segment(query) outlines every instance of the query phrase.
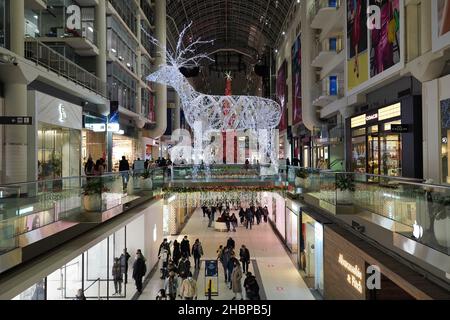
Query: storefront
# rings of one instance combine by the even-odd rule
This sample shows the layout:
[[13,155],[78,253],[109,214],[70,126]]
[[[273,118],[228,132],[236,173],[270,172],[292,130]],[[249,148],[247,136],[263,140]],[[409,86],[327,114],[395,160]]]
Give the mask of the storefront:
[[[35,139],[37,173],[36,175],[39,180],[54,179],[65,177],[70,177],[79,176],[81,171],[81,140],[82,118],[82,107],[37,91],[29,91],[29,102],[31,115],[34,113],[37,120],[33,125],[36,131]],[[34,157],[31,153],[29,156]]]
[[119,171],[119,162],[124,155],[129,162],[131,168],[132,163],[139,158],[137,157],[141,158],[140,150],[137,138],[130,135],[122,135],[117,133],[113,133],[113,138],[112,159],[113,171]]
[[420,98],[411,96],[398,102],[373,110],[367,111],[347,119],[347,141],[347,165],[351,172],[366,173],[375,175],[422,178],[422,146],[415,141],[421,141],[421,124]]
[[309,288],[313,288],[318,291],[319,294],[323,296],[324,292],[323,260],[323,224],[320,222],[314,219],[312,215],[308,213],[308,211],[302,208],[300,213],[299,244],[300,251],[299,262],[300,269],[304,280]]
[[[400,300],[415,299],[412,295],[415,289],[408,293],[405,288],[414,288],[414,285],[407,283],[403,275],[397,273],[406,270],[391,270],[384,266],[380,259],[380,252],[365,246],[365,251],[357,244],[361,242],[353,235],[334,225],[325,225],[324,230],[324,298],[328,300],[342,299],[349,300]],[[371,255],[372,251],[377,253],[376,257]],[[417,279],[421,278],[417,275]]]
[[298,237],[299,215],[299,206],[294,203],[290,200],[286,200],[286,204],[285,213],[286,214],[285,218],[286,228],[285,226],[286,234],[286,244],[288,248],[293,256],[295,261],[299,262],[298,251]]
[[107,159],[107,133],[106,131],[107,121],[106,117],[89,115],[83,115],[83,126],[84,128],[82,132],[82,163],[83,167],[90,155],[94,162],[98,159],[102,158]]

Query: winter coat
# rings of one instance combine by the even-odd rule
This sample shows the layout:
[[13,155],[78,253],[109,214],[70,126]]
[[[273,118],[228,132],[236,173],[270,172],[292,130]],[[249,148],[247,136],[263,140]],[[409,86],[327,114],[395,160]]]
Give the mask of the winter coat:
[[241,248],[240,251],[240,260],[243,261],[250,261],[250,254],[248,249],[246,247],[245,249]]
[[173,261],[177,263],[179,262],[177,261],[179,261],[181,257],[181,253],[180,246],[179,244],[175,245],[174,244],[173,253]]
[[169,277],[165,280],[165,284],[164,286],[166,293],[167,294],[171,294],[176,295],[178,286],[178,282],[176,277]]
[[178,267],[178,271],[180,275],[184,275],[183,274],[187,276],[189,274],[190,270],[190,261],[186,259],[185,261],[181,260],[180,261]]
[[235,245],[235,241],[233,239],[229,238],[227,241],[227,247],[229,248],[233,248],[234,250]]
[[242,286],[241,281],[243,274],[241,269],[239,265],[238,265],[234,267],[234,268],[231,275],[231,280],[233,293],[242,293]]
[[125,254],[122,253],[120,257],[120,263],[122,270],[123,273],[127,272],[128,268],[128,261],[130,257],[130,255],[128,252]]
[[121,262],[116,262],[118,263],[114,263],[112,267],[112,275],[114,280],[122,280],[122,273],[123,275],[122,269],[120,263]]
[[145,275],[146,271],[146,265],[145,260],[141,257],[140,257],[136,259],[133,265],[133,279],[136,279]]
[[184,238],[181,242],[180,247],[182,255],[183,254],[187,254],[185,255],[190,256],[190,245],[189,240],[184,240]]
[[203,251],[201,243],[200,242],[198,243],[194,243],[193,247],[192,248],[192,255],[195,257],[201,257],[203,255]]
[[197,286],[196,281],[192,278],[190,277],[183,280],[180,290],[180,294],[183,298],[188,297],[188,298],[192,298],[197,296]]

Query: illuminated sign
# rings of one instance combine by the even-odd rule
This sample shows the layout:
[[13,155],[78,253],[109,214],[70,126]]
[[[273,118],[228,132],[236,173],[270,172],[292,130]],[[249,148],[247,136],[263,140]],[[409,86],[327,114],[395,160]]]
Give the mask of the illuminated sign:
[[366,121],[368,121],[377,120],[378,118],[378,113],[377,113],[370,115],[366,116]]
[[362,280],[362,274],[361,270],[358,265],[353,265],[346,260],[344,258],[343,254],[339,254],[338,263],[348,272],[347,277],[347,282],[361,294],[363,293]]
[[91,130],[95,132],[105,132],[106,130],[106,124],[102,123],[88,123],[90,124],[85,124],[85,128]]
[[58,107],[59,113],[59,122],[65,122],[67,118],[67,113],[66,113],[64,105],[61,102]]

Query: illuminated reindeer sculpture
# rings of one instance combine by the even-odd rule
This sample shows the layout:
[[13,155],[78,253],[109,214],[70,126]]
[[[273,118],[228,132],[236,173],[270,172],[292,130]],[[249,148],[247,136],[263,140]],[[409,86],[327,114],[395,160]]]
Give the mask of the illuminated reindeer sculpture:
[[[160,44],[158,40],[148,35],[149,40],[163,51],[160,53],[166,55],[167,64],[159,66],[158,70],[148,76],[147,80],[172,87],[179,95],[186,120],[193,129],[194,123],[199,121],[204,124],[211,130],[225,131],[230,130],[268,130],[271,137],[281,118],[281,107],[277,102],[265,98],[253,96],[233,96],[209,95],[198,92],[194,89],[180,71],[180,68],[198,66],[199,61],[203,59],[214,61],[205,54],[195,54],[194,46],[211,43],[213,41],[203,41],[199,38],[183,48],[183,39],[192,22],[184,28],[179,37],[175,53],[171,53],[164,44]],[[274,164],[276,159],[271,145],[266,152]],[[227,106],[227,112],[224,112],[224,106]],[[271,144],[271,139],[264,144]]]

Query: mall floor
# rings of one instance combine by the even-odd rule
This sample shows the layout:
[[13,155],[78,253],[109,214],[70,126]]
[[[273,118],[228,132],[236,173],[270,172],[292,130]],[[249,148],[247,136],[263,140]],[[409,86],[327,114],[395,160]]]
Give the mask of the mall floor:
[[[216,251],[219,245],[225,245],[227,240],[230,236],[235,240],[237,256],[242,244],[246,245],[250,252],[252,261],[249,268],[252,273],[256,275],[260,288],[261,299],[276,300],[313,300],[314,297],[300,275],[288,254],[268,223],[263,222],[259,225],[254,225],[252,230],[248,230],[243,226],[239,225],[235,232],[220,232],[208,227],[208,218],[203,216],[200,207],[194,213],[179,236],[171,237],[172,243],[176,238],[180,243],[183,237],[187,234],[191,247],[197,237],[201,241],[204,252],[203,260],[213,259],[217,257]],[[163,286],[164,281],[160,279],[160,273],[158,268],[139,297],[140,300],[154,300],[158,292]],[[231,300],[234,296],[231,290],[227,288],[224,281],[223,268],[219,263],[219,295],[212,298],[216,300]],[[200,270],[193,275],[197,276],[198,300],[206,300],[205,289],[205,273],[204,262],[202,261]],[[191,256],[192,267],[194,261]],[[244,275],[242,282],[246,279]]]

